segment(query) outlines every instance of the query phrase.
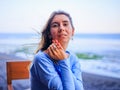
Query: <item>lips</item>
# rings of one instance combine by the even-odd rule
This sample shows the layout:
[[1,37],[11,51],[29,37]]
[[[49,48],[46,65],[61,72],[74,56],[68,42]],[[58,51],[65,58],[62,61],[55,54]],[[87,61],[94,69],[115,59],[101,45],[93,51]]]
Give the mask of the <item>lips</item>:
[[57,36],[62,37],[64,37],[68,35],[66,34],[60,34]]

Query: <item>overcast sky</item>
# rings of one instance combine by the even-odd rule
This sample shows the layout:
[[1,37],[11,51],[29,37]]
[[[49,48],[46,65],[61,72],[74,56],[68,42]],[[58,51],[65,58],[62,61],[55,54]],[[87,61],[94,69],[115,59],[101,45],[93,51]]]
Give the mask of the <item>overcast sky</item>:
[[23,33],[23,32],[28,33],[35,32],[33,29],[40,31],[46,22],[52,11],[53,12],[55,10],[63,10],[68,12],[72,16],[75,29],[77,33],[120,33],[120,0],[0,0],[0,33]]

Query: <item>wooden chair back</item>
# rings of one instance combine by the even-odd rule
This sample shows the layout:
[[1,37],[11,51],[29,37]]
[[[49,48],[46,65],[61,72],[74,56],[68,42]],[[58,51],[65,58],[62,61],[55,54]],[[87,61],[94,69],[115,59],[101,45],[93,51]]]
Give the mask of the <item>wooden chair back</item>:
[[25,61],[16,61],[6,62],[7,76],[7,86],[8,90],[14,90],[12,84],[12,80],[23,79],[28,79],[29,77],[29,69],[31,61],[27,61],[29,60]]

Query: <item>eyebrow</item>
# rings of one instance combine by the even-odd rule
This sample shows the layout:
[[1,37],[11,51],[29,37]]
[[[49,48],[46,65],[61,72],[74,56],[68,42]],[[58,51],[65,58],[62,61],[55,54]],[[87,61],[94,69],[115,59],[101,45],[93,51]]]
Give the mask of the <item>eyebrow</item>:
[[62,22],[70,22],[66,20],[64,21]]
[[[67,20],[65,20],[61,22],[65,23],[68,23],[70,21]],[[51,25],[54,24],[58,24],[58,22],[52,22]]]

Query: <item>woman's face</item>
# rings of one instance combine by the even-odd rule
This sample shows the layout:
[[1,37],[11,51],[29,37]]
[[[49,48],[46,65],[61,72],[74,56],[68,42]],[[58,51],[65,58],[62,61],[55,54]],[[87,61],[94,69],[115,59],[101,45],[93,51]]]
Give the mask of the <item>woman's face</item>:
[[61,15],[56,15],[53,19],[51,23],[50,33],[53,40],[55,40],[55,39],[59,41],[57,42],[64,43],[68,43],[71,37],[72,35],[73,37],[74,31],[74,30],[71,25],[69,18],[65,15],[63,14],[59,14]]

